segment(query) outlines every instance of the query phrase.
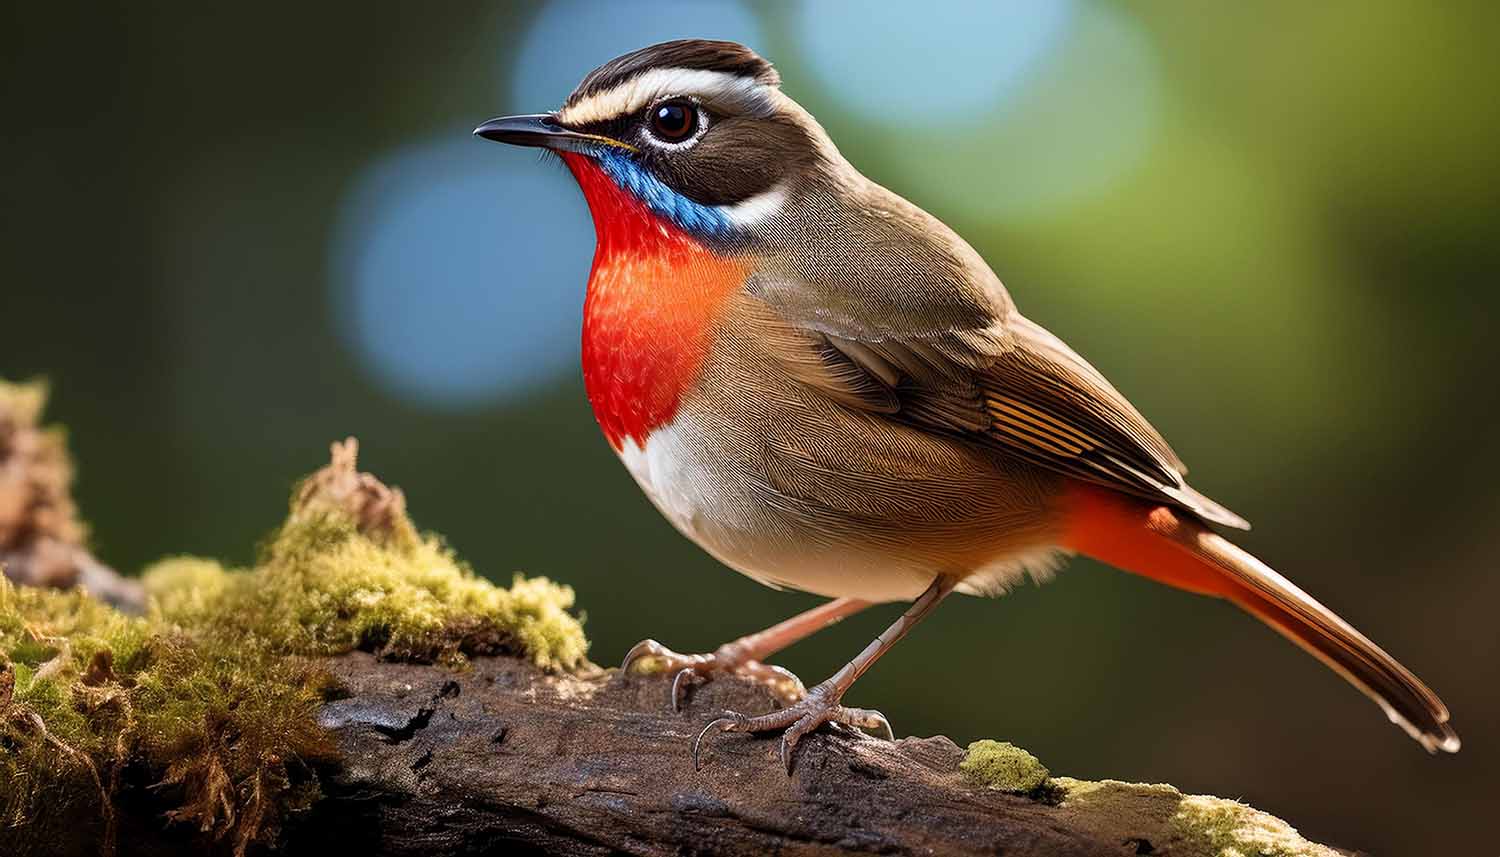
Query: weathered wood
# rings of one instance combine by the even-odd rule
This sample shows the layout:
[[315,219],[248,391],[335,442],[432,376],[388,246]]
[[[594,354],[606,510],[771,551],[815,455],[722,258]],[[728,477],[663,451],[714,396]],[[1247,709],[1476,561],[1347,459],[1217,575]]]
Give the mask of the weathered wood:
[[[764,688],[734,677],[697,687],[686,712],[670,711],[667,680],[595,669],[583,676],[550,674],[514,657],[475,657],[467,670],[378,659],[364,651],[321,660],[340,690],[318,713],[340,750],[319,764],[280,751],[250,756],[278,776],[231,779],[221,766],[208,769],[224,796],[207,818],[182,813],[184,781],[125,751],[102,770],[91,761],[51,796],[45,812],[0,819],[0,855],[180,855],[244,851],[310,854],[816,855],[848,852],[1029,857],[1147,854],[1172,857],[1262,853],[1330,857],[1336,852],[1304,841],[1280,822],[1231,802],[1184,797],[1170,786],[1057,782],[1026,797],[972,783],[959,769],[966,753],[944,737],[885,742],[848,730],[821,730],[799,743],[794,773],[787,775],[778,758],[778,736],[714,735],[700,771],[693,768],[689,744],[705,723],[727,709],[753,714],[771,710],[775,702]],[[32,585],[83,588],[124,608],[142,608],[141,585],[120,577],[89,555],[68,489],[72,475],[60,437],[37,428],[43,389],[0,385],[0,562],[12,579]],[[331,505],[388,538],[416,538],[400,493],[356,471],[353,440],[333,446],[333,463],[303,484],[294,509]],[[24,706],[10,706],[14,672],[3,672],[0,700],[33,736],[46,726]],[[261,800],[309,810],[253,815]],[[229,748],[244,748],[242,731],[213,732]],[[85,754],[54,739],[59,753]],[[88,670],[111,671],[107,658]]]
[[[725,707],[755,713],[773,707],[769,693],[738,678],[722,679],[698,688],[688,710],[678,715],[667,708],[665,680],[602,671],[586,677],[551,675],[510,657],[477,658],[468,671],[380,660],[359,652],[325,661],[344,690],[321,710],[320,721],[337,737],[341,759],[316,770],[323,796],[310,809],[287,818],[269,842],[251,845],[251,853],[390,855],[547,854],[572,855],[825,855],[847,853],[1035,857],[1151,854],[1160,857],[1207,857],[1227,854],[1336,857],[1345,853],[1307,842],[1277,820],[1218,798],[1186,798],[1171,787],[1058,780],[1050,799],[1008,794],[973,784],[959,770],[965,752],[945,738],[904,738],[893,743],[847,732],[821,731],[803,739],[790,777],[779,764],[776,738],[718,735],[695,772],[688,745],[702,725]],[[112,808],[113,838],[94,804],[64,803],[25,830],[0,828],[0,853],[7,855],[94,855],[174,855],[233,854],[235,841],[166,820],[172,801],[149,771],[126,769]]]
[[1048,803],[966,785],[957,767],[964,752],[946,738],[881,740],[824,730],[801,743],[792,776],[779,765],[774,738],[721,734],[707,747],[702,770],[693,771],[688,743],[711,715],[727,707],[754,713],[772,708],[771,696],[747,682],[727,678],[699,688],[688,710],[678,715],[668,710],[664,680],[615,673],[582,679],[544,675],[512,658],[481,659],[465,674],[428,666],[382,663],[358,653],[330,662],[350,696],[326,705],[322,719],[336,734],[348,762],[323,782],[328,797],[288,831],[288,852],[314,854],[336,847],[356,853],[420,854],[521,853],[585,854],[830,854],[851,851],[906,854],[1107,855],[1171,852],[1142,843],[1163,820],[1142,812],[1140,841],[1080,825]]

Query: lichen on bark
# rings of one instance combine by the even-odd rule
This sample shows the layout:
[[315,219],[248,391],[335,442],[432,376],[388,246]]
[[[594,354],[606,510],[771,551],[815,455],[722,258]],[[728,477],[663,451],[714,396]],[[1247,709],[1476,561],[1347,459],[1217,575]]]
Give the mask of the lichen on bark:
[[1048,783],[1050,776],[1048,769],[1032,754],[1009,743],[986,739],[971,743],[959,767],[968,782],[987,788],[1018,794],[1036,793]]
[[1027,796],[1056,805],[1058,815],[1074,828],[1091,831],[1105,839],[1134,843],[1138,853],[1160,853],[1183,857],[1340,857],[1333,849],[1305,840],[1286,822],[1234,800],[1202,795],[1185,795],[1171,785],[1082,780],[1068,777],[1053,778],[1036,756],[1009,743],[985,739],[970,744],[958,766],[966,782],[977,787]]

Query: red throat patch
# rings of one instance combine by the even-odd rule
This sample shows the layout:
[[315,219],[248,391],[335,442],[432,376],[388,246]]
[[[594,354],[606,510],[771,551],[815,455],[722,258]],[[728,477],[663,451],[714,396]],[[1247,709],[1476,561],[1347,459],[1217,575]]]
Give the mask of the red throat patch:
[[581,187],[593,216],[597,243],[585,302],[582,341],[582,369],[591,406],[607,439],[618,452],[628,438],[643,447],[650,432],[674,420],[683,394],[696,380],[709,347],[713,324],[725,299],[743,284],[750,270],[746,260],[718,256],[675,225],[657,216],[615,183],[587,156],[565,151],[561,155]]

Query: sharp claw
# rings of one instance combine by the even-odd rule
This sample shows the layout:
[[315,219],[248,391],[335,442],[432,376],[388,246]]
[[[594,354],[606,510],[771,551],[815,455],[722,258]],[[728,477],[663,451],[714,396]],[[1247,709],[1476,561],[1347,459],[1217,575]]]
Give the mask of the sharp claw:
[[700,751],[702,742],[709,732],[717,727],[721,732],[726,731],[734,725],[745,720],[744,716],[728,711],[724,716],[719,717],[707,724],[694,741],[691,748],[691,757],[694,770],[698,771],[700,767]]
[[816,729],[824,722],[831,722],[813,714],[808,714],[799,719],[788,727],[783,733],[781,743],[781,759],[788,776],[793,773],[794,762],[795,758],[794,751],[803,736]]
[[671,707],[674,712],[682,712],[690,687],[705,682],[720,674],[735,674],[767,687],[783,706],[795,703],[805,694],[805,688],[796,676],[783,668],[767,665],[755,660],[738,660],[742,655],[729,645],[711,654],[684,655],[672,651],[653,639],[646,639],[635,644],[623,658],[620,669],[622,676],[647,672],[673,676],[670,692]]
[[634,662],[647,655],[654,654],[659,645],[655,640],[646,639],[637,643],[628,651],[623,660],[620,668],[622,672],[628,673]]
[[815,688],[806,699],[792,707],[753,717],[730,711],[707,724],[692,743],[691,754],[695,770],[699,769],[702,743],[712,731],[743,731],[747,732],[782,731],[779,747],[780,760],[788,776],[793,775],[796,757],[795,752],[802,738],[826,724],[853,734],[864,734],[869,731],[888,740],[894,740],[894,734],[888,719],[878,711],[844,707],[838,703],[836,693],[824,688]]
[[803,733],[794,726],[781,733],[781,767],[786,768],[786,776],[792,776],[792,768],[796,763],[796,744],[801,743]]
[[690,684],[696,683],[697,673],[690,667],[686,667],[677,672],[672,683],[671,692],[672,709],[674,713],[680,713],[687,689]]

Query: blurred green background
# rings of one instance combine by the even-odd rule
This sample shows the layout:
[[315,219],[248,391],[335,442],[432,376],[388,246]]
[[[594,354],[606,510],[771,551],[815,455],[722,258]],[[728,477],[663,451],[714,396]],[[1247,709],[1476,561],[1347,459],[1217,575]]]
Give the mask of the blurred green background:
[[[419,524],[442,531],[481,572],[503,580],[521,569],[575,585],[599,663],[612,663],[644,635],[696,652],[810,606],[811,597],[770,591],[718,566],[660,520],[597,433],[580,385],[575,343],[592,237],[580,196],[561,169],[467,136],[482,118],[556,106],[579,76],[615,54],[669,36],[722,36],[743,39],[779,64],[787,91],[819,117],[858,168],[948,220],[988,258],[1024,310],[1088,355],[1171,439],[1201,487],[1257,524],[1242,540],[1409,664],[1448,701],[1466,746],[1457,757],[1429,758],[1324,667],[1229,607],[1077,560],[1054,582],[995,601],[955,598],[856,687],[850,703],[884,710],[901,733],[1008,738],[1036,752],[1056,773],[1153,781],[1242,798],[1286,817],[1312,837],[1388,855],[1493,853],[1500,733],[1500,389],[1495,339],[1500,265],[1500,5],[1478,2],[924,4],[920,11],[839,3],[678,2],[511,4],[10,4],[0,21],[0,377],[53,380],[52,418],[68,424],[98,553],[125,570],[180,551],[249,560],[258,537],[277,522],[292,480],[324,462],[328,440],[357,433],[365,466],[406,491]],[[794,648],[780,660],[811,683],[836,668],[900,609],[888,605]]]

